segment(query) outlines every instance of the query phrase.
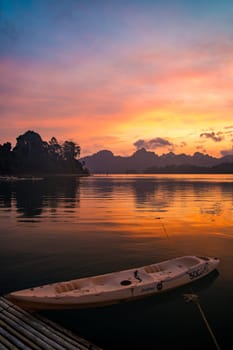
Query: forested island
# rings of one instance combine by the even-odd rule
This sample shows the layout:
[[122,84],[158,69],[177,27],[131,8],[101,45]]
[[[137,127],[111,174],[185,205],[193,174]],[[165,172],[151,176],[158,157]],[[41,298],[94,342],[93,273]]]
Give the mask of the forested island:
[[11,143],[7,142],[0,146],[0,175],[33,175],[56,174],[67,174],[88,175],[88,171],[85,167],[83,162],[81,162],[77,159],[80,155],[80,146],[72,141],[66,141],[59,143],[55,137],[52,137],[50,141],[43,141],[41,137],[38,133],[29,130],[16,138],[16,146],[12,148]]

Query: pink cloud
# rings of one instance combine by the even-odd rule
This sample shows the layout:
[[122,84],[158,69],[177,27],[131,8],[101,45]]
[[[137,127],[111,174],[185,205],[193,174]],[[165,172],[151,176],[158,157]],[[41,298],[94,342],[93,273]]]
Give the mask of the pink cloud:
[[[186,47],[169,48],[162,45],[150,48],[134,44],[127,48],[125,42],[124,50],[120,51],[114,56],[119,47],[95,58],[87,57],[80,59],[77,53],[66,53],[66,64],[50,64],[9,60],[0,61],[0,71],[1,79],[0,86],[1,110],[0,117],[2,128],[2,136],[8,134],[10,129],[15,129],[15,136],[19,135],[18,130],[32,128],[43,131],[47,136],[53,129],[58,134],[50,136],[73,136],[78,135],[83,142],[88,143],[88,139],[101,137],[105,140],[108,135],[113,143],[118,124],[134,126],[138,119],[142,124],[154,121],[151,116],[145,117],[146,112],[160,111],[160,120],[169,125],[170,121],[166,115],[167,112],[177,114],[184,126],[189,121],[205,125],[215,118],[221,118],[225,125],[230,122],[231,114],[230,104],[233,85],[233,67],[230,59],[233,53],[233,47],[227,43],[216,44],[205,47],[200,46],[192,48]],[[156,114],[155,123],[159,119]],[[131,139],[128,144],[133,144]]]

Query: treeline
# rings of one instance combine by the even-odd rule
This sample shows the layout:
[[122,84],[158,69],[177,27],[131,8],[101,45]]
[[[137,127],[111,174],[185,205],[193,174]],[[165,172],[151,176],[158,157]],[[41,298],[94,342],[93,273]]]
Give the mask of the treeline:
[[55,137],[52,137],[50,141],[47,142],[42,140],[41,136],[37,133],[33,131],[27,131],[22,135],[18,136],[16,146],[12,149],[11,143],[7,142],[0,146],[0,174],[5,175],[10,175],[14,174],[18,175],[23,174],[29,174],[33,175],[40,174],[88,174],[88,171],[80,161],[76,159],[80,154],[80,146],[72,141],[66,141],[60,144]]
[[153,174],[233,174],[233,163],[221,163],[221,164],[210,167],[203,167],[192,165],[174,165],[162,167],[151,167],[146,169],[144,173]]

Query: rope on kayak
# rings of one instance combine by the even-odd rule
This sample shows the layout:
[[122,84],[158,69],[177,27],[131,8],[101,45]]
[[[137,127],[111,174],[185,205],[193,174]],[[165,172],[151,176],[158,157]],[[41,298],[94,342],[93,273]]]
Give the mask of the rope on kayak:
[[213,341],[215,345],[217,350],[221,350],[219,345],[213,332],[210,326],[202,308],[200,304],[198,295],[193,293],[193,290],[192,293],[184,294],[183,295],[184,298],[186,302],[194,302],[197,306],[201,314],[202,318],[205,323],[208,330]]

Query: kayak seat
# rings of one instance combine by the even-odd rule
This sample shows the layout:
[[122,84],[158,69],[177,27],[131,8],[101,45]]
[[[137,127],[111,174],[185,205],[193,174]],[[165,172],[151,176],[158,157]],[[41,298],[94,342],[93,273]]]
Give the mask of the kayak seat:
[[71,291],[79,288],[79,284],[78,283],[74,281],[74,282],[65,283],[59,284],[55,286],[55,290],[58,294]]
[[161,270],[159,266],[160,265],[149,265],[144,268],[144,269],[146,273],[153,273],[160,272]]

